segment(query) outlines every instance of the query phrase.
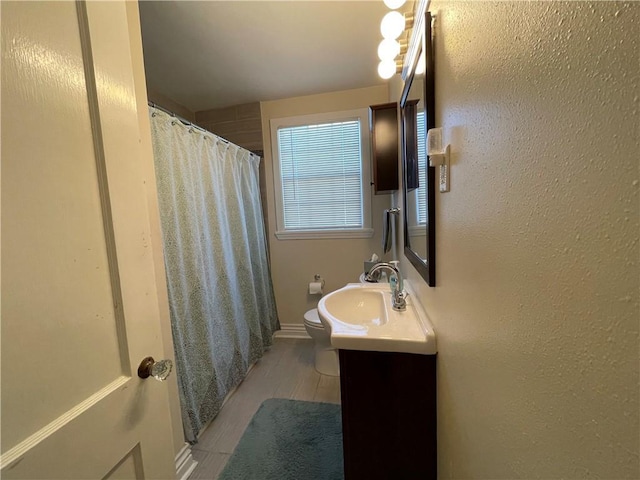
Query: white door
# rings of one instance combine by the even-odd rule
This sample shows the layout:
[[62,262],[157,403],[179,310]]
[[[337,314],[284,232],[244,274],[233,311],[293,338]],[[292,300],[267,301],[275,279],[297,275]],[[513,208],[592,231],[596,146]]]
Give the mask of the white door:
[[175,476],[167,386],[153,379],[141,380],[137,375],[138,365],[145,356],[163,356],[150,238],[149,216],[144,192],[142,164],[153,160],[142,155],[125,2],[2,2],[1,143],[1,274],[1,410],[2,478],[72,479],[109,478],[170,478]]

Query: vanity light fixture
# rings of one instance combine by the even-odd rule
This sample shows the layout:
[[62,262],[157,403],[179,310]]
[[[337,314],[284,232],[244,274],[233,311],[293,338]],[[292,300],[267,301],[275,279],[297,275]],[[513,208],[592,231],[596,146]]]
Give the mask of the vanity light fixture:
[[397,73],[400,73],[402,68],[402,64],[394,59],[386,59],[388,60],[383,60],[379,63],[378,68],[378,73],[380,77],[384,79],[388,79]]
[[389,9],[394,10],[395,10],[401,7],[405,4],[406,0],[383,0],[385,4]]
[[396,11],[391,11],[386,14],[383,18],[381,22],[380,30],[382,35],[385,39],[397,39],[405,29],[405,17],[400,13]]
[[[396,59],[406,53],[407,49],[406,38],[401,41],[397,40],[407,28],[413,27],[413,14],[403,14],[394,10],[389,12],[383,17],[380,28],[383,39],[378,48],[378,55],[381,61],[378,67],[379,76],[384,79],[388,79],[402,70],[402,62],[400,62],[400,71],[396,65]],[[404,4],[406,0],[384,0],[386,5],[390,8],[398,8]]]
[[378,56],[381,61],[388,60],[392,60],[399,55],[401,50],[401,46],[399,42],[395,40],[391,39],[383,39],[379,45],[378,50]]
[[378,56],[381,61],[388,60],[393,60],[400,56],[404,56],[407,50],[407,44],[405,40],[400,41],[388,39],[383,39],[379,45],[378,50]]

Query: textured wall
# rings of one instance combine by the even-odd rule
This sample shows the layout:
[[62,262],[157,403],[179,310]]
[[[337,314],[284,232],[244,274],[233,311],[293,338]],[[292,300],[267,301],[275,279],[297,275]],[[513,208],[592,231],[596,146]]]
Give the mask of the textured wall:
[[270,119],[275,118],[362,108],[388,101],[388,89],[387,85],[265,102],[261,102],[269,224],[268,228],[273,281],[278,311],[281,323],[302,325],[305,311],[316,307],[319,297],[308,295],[308,284],[317,272],[326,279],[325,293],[357,280],[363,269],[363,261],[375,252],[382,257],[381,239],[382,211],[390,206],[391,195],[373,196],[372,201],[374,237],[358,239],[280,240],[275,237],[276,225],[275,203],[270,130]]
[[430,9],[438,15],[436,29],[436,118],[452,148],[451,193],[437,194],[437,287],[429,290],[403,256],[402,269],[416,286],[436,329],[439,349],[438,370],[439,466],[441,478],[639,478],[639,256],[639,228],[640,90],[640,3],[586,2],[435,2]]

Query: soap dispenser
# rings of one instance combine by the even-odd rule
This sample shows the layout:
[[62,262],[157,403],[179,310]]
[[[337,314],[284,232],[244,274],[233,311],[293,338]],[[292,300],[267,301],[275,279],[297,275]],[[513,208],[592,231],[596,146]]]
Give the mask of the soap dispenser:
[[[389,276],[389,281],[391,292],[395,291],[398,280],[397,276],[393,274]],[[397,260],[394,260],[387,262],[391,265],[397,270],[399,271],[399,261]]]

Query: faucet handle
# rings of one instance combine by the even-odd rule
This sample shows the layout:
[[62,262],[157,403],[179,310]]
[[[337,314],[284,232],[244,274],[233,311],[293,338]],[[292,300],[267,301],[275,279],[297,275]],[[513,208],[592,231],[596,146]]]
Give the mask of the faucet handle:
[[395,293],[392,304],[392,308],[397,311],[402,311],[406,310],[406,302],[405,298],[404,293],[400,292],[396,294]]
[[404,311],[406,308],[406,299],[407,295],[405,291],[396,289],[393,293],[393,308],[398,311]]

